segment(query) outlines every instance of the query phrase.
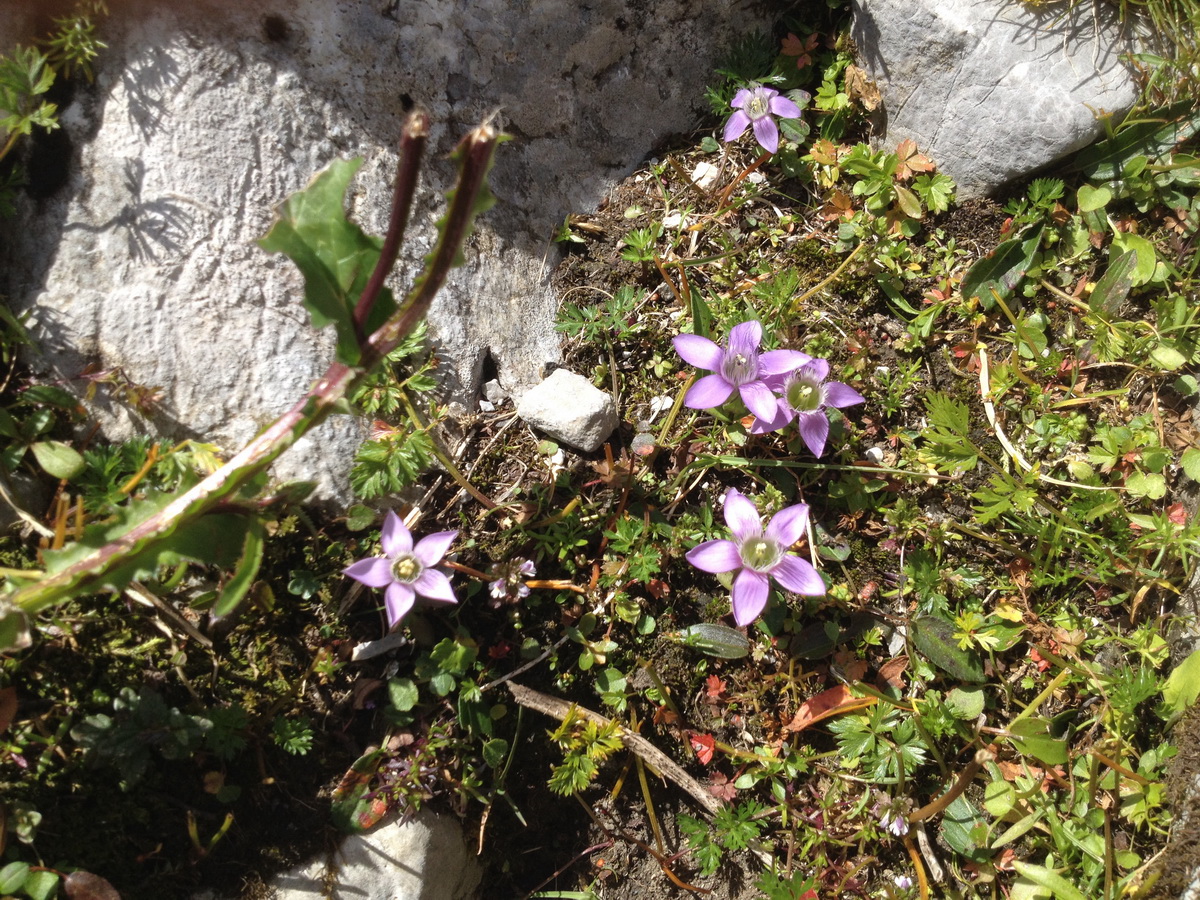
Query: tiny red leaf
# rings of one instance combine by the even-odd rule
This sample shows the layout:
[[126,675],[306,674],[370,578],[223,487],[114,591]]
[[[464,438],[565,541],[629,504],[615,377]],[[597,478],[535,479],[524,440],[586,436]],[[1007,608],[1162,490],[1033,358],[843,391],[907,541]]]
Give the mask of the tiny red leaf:
[[705,734],[691,733],[689,737],[691,745],[695,751],[700,762],[706,765],[710,763],[713,757],[715,743],[714,739],[711,735]]

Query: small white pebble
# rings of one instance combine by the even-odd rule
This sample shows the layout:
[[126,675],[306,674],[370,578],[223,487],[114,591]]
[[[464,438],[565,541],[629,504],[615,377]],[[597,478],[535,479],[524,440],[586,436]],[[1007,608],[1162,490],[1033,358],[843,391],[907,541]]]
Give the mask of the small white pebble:
[[696,166],[691,174],[691,177],[696,186],[706,191],[713,187],[716,181],[719,171],[717,167],[707,162],[701,161]]
[[865,452],[866,459],[876,465],[879,465],[883,462],[884,452],[881,447],[870,447]]

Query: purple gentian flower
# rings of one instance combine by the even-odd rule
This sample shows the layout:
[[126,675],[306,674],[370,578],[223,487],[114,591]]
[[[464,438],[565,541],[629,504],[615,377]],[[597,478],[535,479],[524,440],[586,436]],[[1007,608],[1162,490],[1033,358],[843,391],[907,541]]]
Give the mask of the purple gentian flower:
[[784,118],[799,118],[802,114],[800,108],[792,101],[781,95],[774,89],[759,85],[753,85],[738,91],[731,104],[736,108],[726,124],[723,136],[724,141],[729,142],[741,136],[751,126],[756,140],[765,151],[772,154],[778,150],[779,134],[778,128],[772,116]]
[[434,567],[439,563],[457,536],[457,531],[438,532],[425,537],[414,546],[412,534],[395,512],[389,510],[382,528],[381,541],[384,556],[368,558],[354,563],[344,570],[344,574],[370,587],[384,588],[389,627],[394,627],[413,607],[418,596],[440,603],[458,603],[447,575]]
[[770,577],[786,589],[805,596],[820,596],[826,593],[824,582],[811,564],[786,552],[805,532],[809,509],[806,504],[796,504],[778,511],[764,530],[753,502],[731,487],[725,495],[724,516],[734,540],[711,540],[698,545],[686,554],[686,559],[694,566],[709,573],[724,573],[738,570],[732,585],[732,609],[737,626],[747,626],[762,613],[768,597]]
[[795,418],[801,438],[815,457],[823,455],[830,428],[826,407],[842,408],[864,402],[864,397],[842,382],[828,381],[829,363],[824,359],[814,359],[797,369],[782,376],[770,379],[769,386],[780,394],[774,415],[755,422],[749,431],[756,434],[774,431],[782,428]]
[[691,409],[709,409],[722,406],[736,389],[746,406],[757,418],[772,418],[777,412],[776,398],[762,376],[783,376],[812,360],[808,355],[792,350],[777,350],[759,353],[762,336],[762,324],[753,320],[736,325],[730,332],[727,349],[723,349],[709,339],[696,335],[679,334],[672,340],[676,351],[687,363],[716,373],[701,378],[687,392],[683,403]]
[[880,816],[880,826],[886,831],[897,837],[902,837],[908,833],[909,827],[906,817],[903,813],[891,810],[887,810]]
[[499,566],[495,572],[499,577],[495,580],[489,583],[489,591],[492,597],[498,600],[513,599],[522,599],[530,594],[530,588],[524,583],[524,579],[534,576],[536,572],[535,564],[530,560],[514,560]]

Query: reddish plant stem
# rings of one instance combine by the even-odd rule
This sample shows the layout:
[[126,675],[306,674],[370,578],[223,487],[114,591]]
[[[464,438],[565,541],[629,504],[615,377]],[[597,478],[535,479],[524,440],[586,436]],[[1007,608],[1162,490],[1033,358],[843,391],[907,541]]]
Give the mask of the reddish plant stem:
[[391,217],[378,262],[355,307],[353,321],[360,345],[364,344],[366,323],[387,277],[394,267],[406,229],[417,184],[420,166],[429,132],[429,116],[422,110],[414,110],[405,122],[401,135],[399,164],[395,181]]
[[16,592],[11,601],[28,613],[40,611],[77,593],[102,586],[108,576],[135,555],[170,537],[180,525],[207,513],[267,467],[302,436],[322,422],[401,341],[425,314],[452,267],[460,257],[462,244],[470,230],[500,134],[491,126],[485,123],[468,134],[459,145],[460,162],[459,179],[438,242],[419,280],[399,310],[366,340],[359,365],[353,367],[335,361],[314,387],[298,402],[219,469],[140,524],[66,568]]

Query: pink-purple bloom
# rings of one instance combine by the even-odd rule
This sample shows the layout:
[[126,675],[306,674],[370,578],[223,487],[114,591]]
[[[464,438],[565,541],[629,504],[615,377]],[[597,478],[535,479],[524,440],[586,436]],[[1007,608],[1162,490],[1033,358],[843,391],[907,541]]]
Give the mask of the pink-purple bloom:
[[508,599],[522,599],[530,594],[530,589],[524,580],[535,575],[536,571],[535,565],[532,560],[524,560],[516,559],[500,565],[493,574],[500,576],[489,583],[489,592],[494,599],[502,601]]
[[784,118],[799,118],[802,114],[799,106],[773,89],[760,85],[753,85],[738,91],[732,103],[735,110],[726,123],[723,138],[726,142],[734,141],[743,134],[748,127],[752,127],[755,139],[766,152],[774,154],[778,149],[779,131],[773,116]]
[[770,376],[782,376],[812,361],[808,355],[792,350],[777,350],[759,353],[762,336],[762,325],[754,320],[736,325],[730,332],[727,350],[708,339],[697,335],[678,335],[672,340],[676,351],[687,363],[714,373],[698,380],[688,391],[683,403],[691,409],[709,409],[722,406],[736,390],[748,410],[760,419],[773,418],[777,413],[777,400],[764,379]]
[[781,429],[794,419],[801,437],[815,457],[822,457],[831,427],[825,409],[830,407],[841,408],[864,402],[864,397],[844,383],[828,380],[829,364],[825,359],[813,359],[804,365],[788,373],[768,379],[768,386],[779,394],[774,415],[762,417],[751,426],[751,433],[763,433]]
[[393,627],[411,611],[418,596],[439,603],[458,603],[447,575],[434,567],[440,562],[457,536],[458,531],[445,531],[428,535],[414,545],[412,534],[395,512],[389,511],[381,531],[381,543],[384,555],[355,562],[344,570],[344,574],[372,588],[384,588],[389,627]]
[[733,540],[713,540],[699,544],[686,554],[687,561],[703,571],[714,573],[736,572],[731,593],[733,615],[738,626],[748,625],[761,615],[768,599],[770,579],[774,578],[786,590],[805,596],[822,596],[825,592],[825,583],[812,565],[787,551],[805,533],[809,510],[806,504],[796,504],[778,511],[764,530],[758,512],[752,501],[731,487],[725,495],[724,515]]

